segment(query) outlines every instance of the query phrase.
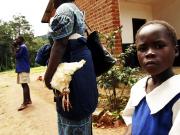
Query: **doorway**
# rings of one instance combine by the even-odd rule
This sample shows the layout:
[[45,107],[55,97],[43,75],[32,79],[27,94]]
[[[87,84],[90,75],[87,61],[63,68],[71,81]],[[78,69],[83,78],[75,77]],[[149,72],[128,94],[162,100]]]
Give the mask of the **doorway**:
[[133,30],[133,40],[135,44],[135,36],[137,32],[142,25],[146,23],[146,19],[144,19],[132,18]]
[[[132,18],[133,32],[133,45],[135,42],[135,37],[137,32],[142,25],[146,23],[146,19],[144,19]],[[138,61],[136,52],[135,52],[129,56],[126,60],[126,62],[127,66],[134,67],[138,67],[139,66],[139,62]]]

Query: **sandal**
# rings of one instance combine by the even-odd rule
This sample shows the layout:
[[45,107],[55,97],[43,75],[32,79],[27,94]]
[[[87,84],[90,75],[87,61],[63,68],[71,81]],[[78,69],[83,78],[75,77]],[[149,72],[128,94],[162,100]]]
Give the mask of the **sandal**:
[[27,108],[27,104],[21,104],[21,105],[18,109],[18,111],[20,111],[26,108]]

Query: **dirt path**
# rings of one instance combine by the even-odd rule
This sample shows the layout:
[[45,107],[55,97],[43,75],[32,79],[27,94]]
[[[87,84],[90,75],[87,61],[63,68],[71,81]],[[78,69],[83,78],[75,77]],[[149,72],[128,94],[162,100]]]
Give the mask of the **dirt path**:
[[[52,91],[47,90],[44,86],[44,84],[40,81],[36,80],[38,76],[43,74],[37,73],[32,73],[31,76],[31,81],[30,85],[32,101],[33,103],[26,109],[22,111],[18,112],[17,109],[22,102],[22,90],[21,86],[16,84],[16,74],[12,71],[13,72],[8,72],[0,73],[0,135],[57,135],[57,127],[55,105],[53,101],[53,96]],[[94,135],[120,135],[124,133],[125,128],[104,129],[94,128],[93,127],[93,131]]]

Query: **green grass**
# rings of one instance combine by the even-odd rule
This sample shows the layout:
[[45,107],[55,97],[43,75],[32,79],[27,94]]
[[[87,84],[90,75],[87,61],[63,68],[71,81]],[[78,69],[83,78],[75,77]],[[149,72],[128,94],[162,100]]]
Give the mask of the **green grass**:
[[31,73],[36,73],[45,72],[45,71],[47,67],[45,66],[46,67],[41,66],[39,67],[37,67],[31,68]]
[[8,74],[9,75],[13,75],[15,72],[15,70],[10,70],[1,72],[0,71],[0,75]]

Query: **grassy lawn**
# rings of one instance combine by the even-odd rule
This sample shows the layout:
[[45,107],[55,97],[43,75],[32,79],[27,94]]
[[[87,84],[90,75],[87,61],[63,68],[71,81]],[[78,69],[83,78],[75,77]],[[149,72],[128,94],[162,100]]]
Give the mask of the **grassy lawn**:
[[45,72],[46,68],[46,67],[41,66],[39,67],[31,68],[31,72],[34,73],[38,73]]

